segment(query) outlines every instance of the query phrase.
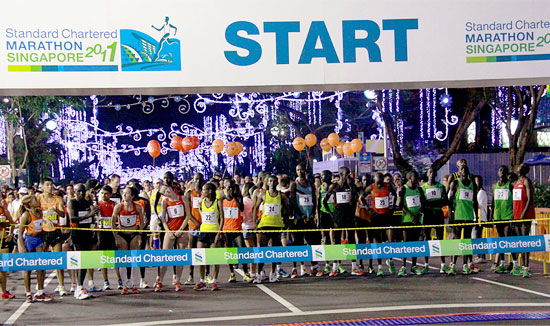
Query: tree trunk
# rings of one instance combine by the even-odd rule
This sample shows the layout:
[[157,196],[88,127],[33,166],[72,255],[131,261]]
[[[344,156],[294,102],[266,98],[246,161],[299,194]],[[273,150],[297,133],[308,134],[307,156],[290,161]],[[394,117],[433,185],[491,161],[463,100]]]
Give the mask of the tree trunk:
[[17,173],[16,173],[15,150],[15,131],[16,129],[14,125],[11,121],[5,120],[6,138],[6,149],[8,158],[8,162],[10,166],[11,172],[11,181],[17,188],[16,179]]
[[[386,132],[392,148],[394,164],[400,172],[404,175],[409,171],[413,169],[412,165],[404,158],[402,154],[402,150],[400,146],[394,131],[393,119],[388,112],[382,112],[381,108],[379,108],[379,113],[380,111],[385,126]],[[384,143],[386,140],[384,138]]]

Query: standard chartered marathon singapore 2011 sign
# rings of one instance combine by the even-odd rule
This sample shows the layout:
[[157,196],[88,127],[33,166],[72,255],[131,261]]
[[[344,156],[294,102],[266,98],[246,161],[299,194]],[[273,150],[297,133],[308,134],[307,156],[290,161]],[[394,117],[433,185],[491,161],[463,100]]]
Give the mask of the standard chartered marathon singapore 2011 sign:
[[368,1],[350,0],[256,1],[248,0],[228,1],[216,0],[201,2],[159,0],[153,6],[143,1],[112,1],[78,2],[63,0],[10,2],[3,5],[5,15],[0,23],[0,94],[29,94],[52,93],[89,94],[91,90],[103,90],[105,94],[142,90],[148,93],[187,92],[209,92],[247,90],[269,91],[319,89],[352,89],[437,86],[459,87],[521,83],[550,83],[550,19],[546,16],[547,0],[455,1],[424,0]]

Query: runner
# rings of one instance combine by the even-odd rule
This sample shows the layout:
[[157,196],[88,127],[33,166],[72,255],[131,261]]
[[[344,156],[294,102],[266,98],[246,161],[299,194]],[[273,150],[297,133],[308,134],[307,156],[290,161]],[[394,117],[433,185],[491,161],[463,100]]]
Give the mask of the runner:
[[[403,238],[404,242],[420,240],[421,228],[411,226],[419,226],[423,224],[422,217],[423,208],[425,207],[425,201],[424,194],[418,185],[419,174],[415,171],[409,171],[406,175],[407,182],[404,187],[402,187],[398,194],[399,207],[403,212],[402,218],[403,234]],[[417,257],[412,257],[411,273],[418,275],[422,275],[423,271],[416,266],[417,261]],[[398,277],[407,276],[406,266],[407,258],[403,258],[402,265],[398,274]]]
[[[143,190],[138,179],[132,179],[128,181],[128,186],[136,188],[138,191],[138,197],[135,203],[141,206],[144,212],[144,221],[141,223],[145,224],[143,229],[149,229],[151,218],[151,204],[148,198],[142,196]],[[148,242],[149,233],[143,231],[140,235],[141,239],[140,244],[140,250],[151,249],[148,246],[149,240]],[[140,267],[140,288],[142,289],[149,288],[148,282],[145,279],[146,267]]]
[[[290,186],[289,202],[293,208],[293,214],[294,218],[291,222],[291,229],[300,230],[316,229],[314,217],[316,210],[316,199],[313,187],[308,180],[307,171],[304,165],[300,163],[296,167],[296,172],[297,176],[296,181],[292,182]],[[320,244],[319,234],[316,232],[293,232],[293,245],[298,246],[302,246],[307,242],[309,246]],[[304,262],[300,262],[300,276],[316,275],[319,270],[317,262],[312,260],[310,274],[307,273]],[[291,278],[299,277],[296,267],[296,262],[293,262],[293,268],[291,274]]]
[[[53,180],[49,178],[45,178],[41,181],[43,193],[38,196],[43,216],[45,221],[43,225],[42,239],[46,250],[50,249],[53,252],[62,252],[62,244],[69,238],[70,234],[67,233],[63,234],[57,227],[61,226],[64,227],[68,226],[62,198],[53,194]],[[68,294],[64,286],[64,270],[56,270],[59,287],[56,289],[60,296],[63,296]]]
[[[10,213],[6,207],[0,204],[0,253],[5,254],[10,253],[12,245],[14,228],[13,225],[15,224]],[[10,293],[7,289],[7,272],[3,271],[0,274],[0,285],[2,293],[1,295],[1,299],[11,299],[15,298],[15,295]],[[3,197],[0,193],[0,199]]]
[[[319,188],[319,197],[317,198],[318,204],[317,206],[319,211],[318,216],[318,224],[319,228],[326,230],[322,232],[324,237],[324,243],[328,244],[332,243],[332,232],[327,230],[333,228],[332,217],[333,212],[334,214],[334,198],[330,196],[325,205],[325,198],[328,190],[332,184],[332,172],[328,170],[323,170],[321,174],[321,180],[322,182]],[[326,261],[324,270],[319,270],[316,276],[322,276],[326,274],[330,274],[331,270],[329,261]],[[337,269],[338,264],[337,262],[333,262]]]
[[[256,200],[253,211],[253,216],[258,216],[261,206],[261,218],[259,219],[258,230],[261,232],[257,235],[259,239],[258,244],[259,247],[267,247],[270,241],[272,247],[281,246],[281,232],[284,227],[284,223],[282,213],[283,208],[288,206],[288,200],[286,196],[277,190],[278,180],[276,176],[272,175],[267,178],[267,190],[257,194]],[[279,275],[277,268],[277,263],[273,262],[269,278],[269,282],[280,282]],[[258,263],[258,273],[255,277],[253,283],[258,284],[262,282],[262,278],[259,274],[263,269],[263,263]]]
[[[37,198],[31,194],[26,196],[22,197],[20,207],[18,213],[21,217],[18,233],[18,247],[19,253],[36,252],[43,252],[41,235],[43,222],[44,222],[40,208],[40,204]],[[37,286],[37,293],[33,296],[30,290],[30,281],[31,271],[23,271],[25,290],[26,302],[31,303],[35,301],[52,301],[54,298],[44,293],[44,285],[45,271],[41,270],[36,270]]]
[[[134,231],[138,230],[143,230],[144,226],[144,212],[142,207],[134,202],[138,199],[138,189],[131,187],[126,187],[122,194],[122,202],[114,207],[113,219],[117,224],[116,228],[122,231],[115,231],[115,236],[118,246],[118,250],[138,250],[140,246],[139,242],[140,238],[139,233]],[[129,290],[134,294],[140,293],[135,282],[138,277],[138,267],[126,267],[126,274],[122,273],[123,278],[123,288],[121,294],[128,294]],[[125,281],[124,276],[127,276]]]
[[[494,184],[493,201],[493,208],[494,206],[493,219],[496,222],[505,222],[503,223],[495,223],[498,237],[508,237],[512,235],[512,226],[511,222],[514,214],[513,209],[513,197],[512,197],[514,185],[508,178],[509,171],[508,166],[499,166],[498,173],[499,180]],[[496,265],[494,271],[496,273],[503,273],[507,272],[504,258],[506,254],[496,253],[494,264]],[[517,253],[511,253],[513,262],[513,270],[515,275],[520,271],[517,260]]]
[[[513,194],[513,220],[523,220],[527,219],[529,221],[518,222],[514,222],[514,234],[517,236],[528,236],[530,232],[532,220],[535,219],[534,190],[532,182],[527,176],[530,169],[528,165],[522,163],[517,169],[519,177],[517,181],[514,183]],[[522,259],[522,267],[520,272],[512,270],[512,275],[522,275],[525,279],[531,276],[529,269],[529,252],[521,253]]]
[[[200,210],[200,204],[202,200],[202,189],[204,185],[204,177],[202,173],[196,173],[193,177],[191,189],[186,192],[184,196],[185,202],[190,203],[186,208],[186,217],[189,221],[189,234],[187,247],[188,249],[197,248],[197,246],[199,235],[199,229],[202,222]],[[189,265],[189,275],[184,285],[195,285],[194,278],[194,265]]]
[[[95,216],[99,209],[98,205],[93,205],[93,202],[85,199],[86,188],[84,184],[78,184],[74,187],[75,191],[75,198],[68,201],[68,210],[72,229],[73,228],[84,228],[88,229],[92,226]],[[73,245],[75,251],[82,251],[95,250],[97,242],[94,232],[89,230],[79,230],[71,229],[71,238]],[[85,289],[83,289],[83,284],[87,271],[86,269],[80,269],[80,273],[77,282],[77,287],[74,294],[75,298],[81,300],[89,298],[89,295]]]
[[[223,205],[222,200],[218,200],[216,197],[217,192],[216,186],[212,183],[206,183],[202,189],[202,198],[200,209],[202,221],[198,242],[198,248],[217,248],[220,238],[220,231],[223,227],[224,217]],[[199,291],[206,290],[205,280],[206,266],[202,265],[200,267],[200,282],[195,285],[194,290]],[[214,291],[218,290],[217,279],[219,272],[219,265],[214,265],[214,275],[210,290]]]
[[[478,209],[477,196],[473,195],[477,192],[477,187],[469,175],[469,170],[467,165],[462,165],[459,170],[459,178],[451,181],[449,197],[451,210],[450,217],[450,224],[459,223],[470,223],[478,219]],[[470,239],[472,232],[472,225],[466,225],[464,226],[453,226],[453,234],[455,239],[460,239],[462,232],[465,239]],[[467,275],[472,273],[469,267],[468,262],[472,260],[472,255],[463,255],[463,266],[462,273]],[[453,261],[448,274],[452,275],[456,274],[456,263],[458,256],[453,256]]]
[[[110,199],[112,192],[112,188],[107,185],[103,186],[99,194],[98,203],[99,208],[97,225],[99,229],[113,229],[112,217],[116,203]],[[116,250],[116,244],[114,235],[112,231],[98,231],[98,250]],[[102,268],[102,274],[104,281],[103,290],[110,290],[110,283],[108,279],[108,272],[107,268]]]
[[[332,184],[328,190],[324,200],[324,205],[328,206],[328,202],[331,197],[334,199],[334,208],[335,208],[332,219],[334,228],[355,228],[355,213],[358,197],[357,190],[350,176],[350,170],[346,167],[339,167],[339,179],[338,183]],[[345,268],[340,264],[337,266],[333,266],[330,276],[334,276],[338,273],[342,274],[347,272]],[[364,275],[364,273],[358,269],[356,260],[352,260],[351,275]],[[348,230],[348,242],[351,244],[355,244],[355,231],[351,230]],[[342,230],[334,230],[333,243],[334,245],[341,238]]]
[[[185,211],[185,207],[189,207],[189,203],[185,203],[185,198],[175,193],[173,188],[166,186],[162,186],[160,192],[163,196],[162,207],[161,220],[166,231],[163,244],[163,250],[174,249],[174,244],[176,244],[176,249],[185,249],[188,243],[187,234],[184,232],[180,232],[186,229],[189,221],[189,216]],[[155,292],[161,292],[163,287],[163,280],[168,266],[161,266],[160,271],[159,278],[155,284]],[[175,291],[178,292],[183,290],[181,282],[181,277],[183,270],[183,266],[176,266],[176,278]]]
[[[426,225],[443,225],[445,222],[443,207],[448,205],[448,202],[444,186],[442,184],[435,181],[436,173],[432,167],[427,170],[427,182],[422,185],[422,189],[426,200],[425,205],[423,224]],[[437,240],[444,240],[444,226],[434,227]],[[446,274],[449,270],[445,263],[445,257],[441,255],[441,261],[440,274]],[[428,256],[424,258],[426,262],[423,271],[424,274],[429,272],[429,258]],[[431,240],[431,227],[425,228],[425,233],[428,239],[426,240]]]
[[[254,186],[252,182],[246,182],[243,187],[243,204],[244,208],[243,215],[242,227],[243,231],[243,237],[247,248],[248,247],[256,247],[256,233],[251,231],[256,229],[256,225],[255,220],[253,213],[253,202],[251,198],[251,190],[253,186]],[[243,280],[249,283],[253,281],[256,275],[257,271],[257,264],[251,263],[250,265],[251,273],[247,279]]]

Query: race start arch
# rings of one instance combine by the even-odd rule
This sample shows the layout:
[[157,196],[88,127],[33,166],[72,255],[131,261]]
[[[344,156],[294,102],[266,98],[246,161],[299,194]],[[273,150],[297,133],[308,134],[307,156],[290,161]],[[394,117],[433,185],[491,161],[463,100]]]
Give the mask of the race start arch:
[[274,92],[300,90],[356,90],[390,88],[445,87],[468,87],[550,83],[550,20],[548,16],[548,0],[460,0],[299,0],[208,0],[108,1],[31,0],[6,2],[3,6],[4,15],[0,23],[0,95],[76,94],[133,94],[204,93],[249,91]]

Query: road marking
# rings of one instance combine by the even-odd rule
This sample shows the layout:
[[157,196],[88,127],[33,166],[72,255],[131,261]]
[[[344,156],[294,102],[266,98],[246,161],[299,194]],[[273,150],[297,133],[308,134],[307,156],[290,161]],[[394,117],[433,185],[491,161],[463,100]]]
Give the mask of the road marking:
[[548,302],[538,303],[533,303],[530,302],[526,303],[465,303],[443,304],[411,305],[397,306],[371,307],[359,308],[337,309],[310,311],[261,314],[234,316],[236,315],[227,316],[198,318],[154,321],[132,323],[120,324],[112,324],[106,326],[146,326],[197,323],[208,323],[224,321],[275,318],[297,316],[304,316],[342,314],[369,312],[382,312],[387,311],[410,310],[441,309],[466,308],[486,308],[491,307],[496,308],[519,307],[543,307],[548,308]]
[[[429,269],[435,270],[439,270],[441,269],[431,266],[429,266]],[[402,259],[398,258],[392,258],[395,260],[402,261]],[[412,261],[408,260],[407,259],[407,263],[413,264],[412,263]],[[421,266],[419,263],[417,266]]]
[[[16,310],[4,324],[4,326],[13,325],[14,325],[17,320],[28,308],[31,304],[32,303],[23,302],[20,307]],[[52,280],[56,275],[56,270],[55,270],[53,271],[52,271],[44,282],[44,290],[47,286]]]
[[[301,313],[302,311],[291,303],[270,289],[264,285],[262,284],[255,284],[258,288],[278,302],[282,305],[284,306],[292,312]],[[240,276],[244,276],[244,272],[243,271],[239,269],[235,269],[235,273],[236,271]]]
[[531,290],[507,284],[489,280],[476,277],[472,277],[472,279],[488,283],[505,287],[529,293],[534,294],[545,297],[550,298],[550,294],[548,294]]

